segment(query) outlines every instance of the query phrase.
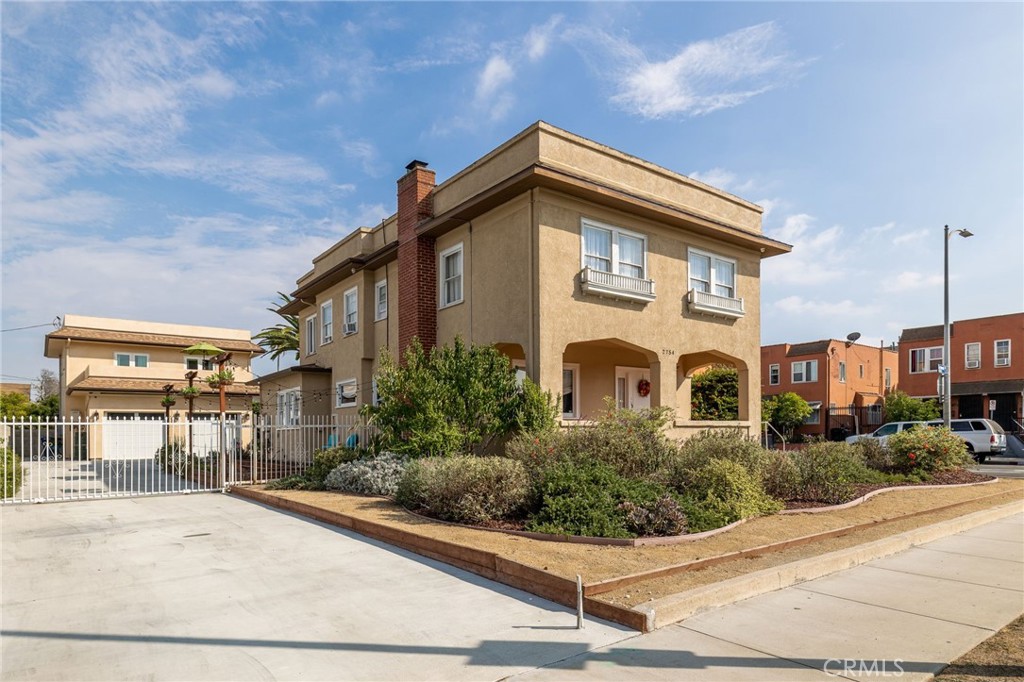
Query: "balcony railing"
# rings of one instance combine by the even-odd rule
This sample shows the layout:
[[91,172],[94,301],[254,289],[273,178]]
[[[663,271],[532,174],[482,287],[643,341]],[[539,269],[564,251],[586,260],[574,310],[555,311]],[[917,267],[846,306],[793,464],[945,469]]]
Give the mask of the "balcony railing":
[[650,302],[655,300],[655,284],[653,280],[636,278],[612,273],[595,270],[586,266],[580,273],[582,292],[602,296],[644,302]]
[[732,298],[696,290],[689,290],[687,297],[689,308],[693,311],[714,315],[735,318],[739,318],[745,315],[743,298]]

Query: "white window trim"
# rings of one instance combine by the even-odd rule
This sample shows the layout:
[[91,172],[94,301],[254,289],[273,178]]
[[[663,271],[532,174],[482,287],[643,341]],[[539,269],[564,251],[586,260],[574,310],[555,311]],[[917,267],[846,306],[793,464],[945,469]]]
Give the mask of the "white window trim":
[[884,368],[883,377],[884,375],[884,388],[887,390],[891,389],[892,383],[892,373],[891,368]]
[[[1012,349],[1012,344],[1011,339],[996,339],[993,346],[994,354],[993,367],[1011,367]],[[1000,362],[998,349],[998,345],[1004,342],[1006,343],[1006,355],[1005,362]]]
[[[807,360],[805,361],[797,361],[791,362],[791,383],[817,383],[818,375],[817,360]],[[800,365],[804,368],[801,374],[803,378],[800,380],[795,379],[795,366]],[[806,368],[813,363],[814,371],[814,379],[808,379],[807,377],[809,373]]]
[[[376,282],[374,289],[374,299],[375,321],[381,321],[387,319],[388,315],[388,306],[389,304],[387,286],[387,279]],[[385,296],[384,307],[383,314],[380,309],[380,291],[383,289]]]
[[691,253],[710,258],[710,270],[709,293],[717,296],[721,296],[715,292],[715,288],[719,283],[716,278],[717,271],[714,266],[714,261],[717,260],[730,263],[733,268],[733,279],[731,287],[733,291],[732,299],[737,300],[742,300],[738,295],[738,264],[735,259],[723,256],[719,254],[693,247],[688,247],[687,252],[687,289],[690,290],[694,288],[690,286],[689,258]]
[[[775,386],[780,384],[781,380],[781,368],[779,364],[775,363],[769,365],[769,385]],[[773,368],[775,371],[775,381],[772,381],[772,372]]]
[[[358,285],[345,291],[342,298],[343,302],[343,336],[349,336],[358,333],[359,300],[358,297]],[[355,295],[351,297],[354,302],[354,310],[350,311],[349,307],[350,293]],[[348,321],[350,313],[354,313],[355,322],[349,323]]]
[[[198,355],[186,355],[184,358],[184,366],[187,371],[212,371],[213,369],[213,363],[206,357]],[[195,360],[197,365],[195,370],[189,369],[189,361]],[[203,367],[204,363],[209,363],[209,367]]]
[[[571,413],[562,412],[562,419],[579,419],[580,411],[580,394],[579,390],[580,380],[580,364],[576,363],[563,363],[562,370],[573,370],[573,405],[574,411]],[[563,395],[561,387],[559,393],[559,405],[561,409],[563,402]]]
[[[908,364],[908,372],[912,374],[937,373],[937,369],[928,369],[932,361],[931,356],[931,351],[936,350],[943,351],[943,346],[935,346],[931,347],[922,347],[909,349]],[[915,352],[920,352],[925,351],[925,361],[924,363],[925,369],[913,370],[914,365],[913,358]],[[945,364],[944,352],[942,357],[939,358],[938,365]]]
[[845,361],[838,361],[838,379],[839,383],[847,383],[847,369]]
[[[463,243],[461,242],[441,252],[438,257],[438,308],[442,309],[463,303],[465,299],[465,256],[463,250]],[[458,300],[448,301],[445,300],[446,281],[447,279],[444,266],[446,258],[457,252],[461,254],[460,262],[461,270],[459,276],[461,284],[460,289],[461,296]]]
[[[333,300],[329,300],[320,305],[320,344],[323,345],[330,343],[333,339]],[[325,311],[330,310],[330,318],[329,322]]]
[[[979,369],[981,366],[981,342],[972,342],[970,343],[965,343],[964,348],[964,365],[965,369]],[[972,347],[976,349],[977,360],[975,365],[971,364],[969,351]]]
[[[298,387],[289,389],[278,391],[276,395],[276,414],[279,426],[288,426],[292,427],[300,425],[301,419],[301,392]],[[288,408],[288,401],[290,396],[294,396],[293,400],[294,414],[289,414]]]
[[[132,352],[118,351],[113,354],[113,362],[115,367],[138,367],[137,362],[137,357],[146,357],[146,364],[143,368],[150,368],[150,357],[148,353],[140,353]],[[128,355],[128,365],[118,365],[117,358],[122,355]]]
[[[356,407],[358,402],[358,384],[356,378],[349,378],[344,380],[336,382],[335,390],[336,400],[335,407],[339,409],[346,408]],[[346,385],[351,385],[353,394],[351,402],[342,403],[344,390]]]
[[305,319],[306,351],[306,355],[311,355],[315,354],[317,346],[317,340],[318,330],[317,321],[318,317],[315,313]]
[[581,218],[580,237],[580,265],[582,269],[587,267],[585,246],[584,231],[586,227],[590,227],[607,231],[612,233],[611,248],[611,273],[617,275],[631,277],[627,275],[622,275],[618,272],[619,258],[619,241],[618,236],[622,235],[641,240],[643,256],[641,277],[633,279],[650,280],[648,265],[648,240],[646,235],[628,230],[620,227],[604,223],[588,218]]

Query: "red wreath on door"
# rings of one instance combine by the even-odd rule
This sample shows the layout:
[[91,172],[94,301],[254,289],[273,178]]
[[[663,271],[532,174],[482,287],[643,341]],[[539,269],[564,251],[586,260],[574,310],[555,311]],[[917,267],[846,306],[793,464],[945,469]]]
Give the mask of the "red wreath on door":
[[649,380],[645,379],[642,379],[638,382],[637,389],[638,394],[642,397],[646,397],[650,394],[651,388],[651,384]]

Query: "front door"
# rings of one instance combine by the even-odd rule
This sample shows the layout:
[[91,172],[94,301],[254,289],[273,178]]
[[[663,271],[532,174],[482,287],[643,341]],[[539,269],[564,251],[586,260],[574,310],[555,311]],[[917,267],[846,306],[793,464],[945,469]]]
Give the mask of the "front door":
[[622,367],[616,367],[616,403],[618,407],[636,410],[650,408],[650,370],[646,368]]
[[958,418],[963,418],[970,419],[983,417],[983,404],[981,395],[963,395],[958,397]]
[[995,409],[991,414],[990,418],[1000,424],[1005,431],[1017,432],[1020,428],[1016,422],[1020,419],[1017,414],[1017,394],[1010,394],[1002,394],[990,395],[989,399],[995,401]]

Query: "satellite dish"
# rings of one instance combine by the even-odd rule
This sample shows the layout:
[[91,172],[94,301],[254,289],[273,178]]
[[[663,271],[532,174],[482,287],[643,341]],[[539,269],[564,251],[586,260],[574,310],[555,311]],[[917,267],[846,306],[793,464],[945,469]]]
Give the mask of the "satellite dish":
[[848,341],[852,343],[857,341],[861,336],[862,335],[858,332],[853,332],[849,334],[846,337]]

